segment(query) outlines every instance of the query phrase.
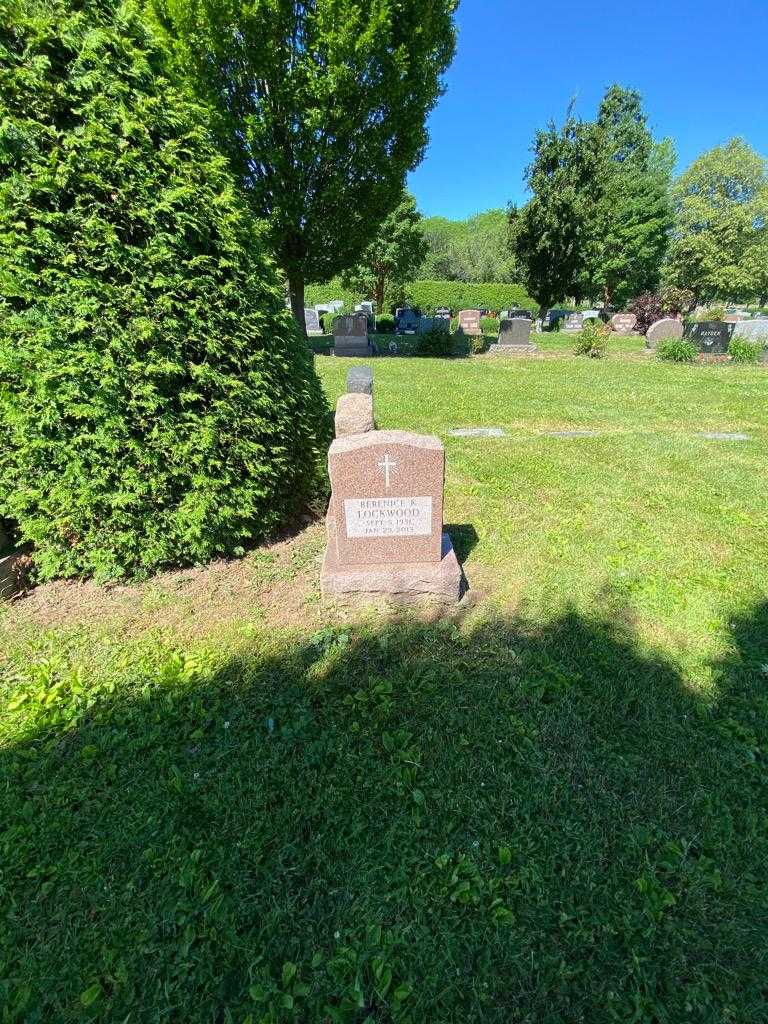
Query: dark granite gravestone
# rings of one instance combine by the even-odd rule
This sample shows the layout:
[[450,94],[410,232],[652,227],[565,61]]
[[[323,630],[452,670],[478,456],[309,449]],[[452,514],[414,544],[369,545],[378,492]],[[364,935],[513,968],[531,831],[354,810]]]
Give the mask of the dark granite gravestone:
[[418,331],[419,323],[419,317],[413,309],[406,308],[396,310],[395,328],[398,335],[414,334]]
[[523,309],[510,309],[508,315],[505,319],[510,319],[525,318],[533,321],[533,316],[531,311]]
[[703,321],[689,324],[685,329],[684,337],[695,345],[699,352],[709,355],[722,355],[727,353],[736,324],[732,322],[710,321]]
[[505,346],[509,345],[514,346],[531,345],[531,338],[532,320],[526,318],[521,317],[517,318],[501,320],[498,341],[498,346]]
[[305,322],[305,326],[308,333],[321,333],[322,330],[318,313],[316,309],[312,308],[305,308],[304,312]]
[[447,334],[450,330],[450,321],[442,317],[429,317],[423,316],[419,319],[417,331],[419,335],[424,334],[434,331]]
[[334,344],[334,354],[338,356],[366,356],[372,353],[368,335],[368,318],[365,312],[336,317],[333,324]]
[[446,307],[441,307],[436,310],[435,316],[440,317],[450,320],[451,316],[451,312],[450,308]]
[[361,365],[349,369],[347,375],[347,393],[357,393],[373,395],[373,375],[372,370],[369,366]]
[[463,310],[459,312],[458,321],[457,334],[461,335],[476,336],[481,336],[482,332],[480,321],[481,315],[479,310]]
[[682,322],[673,318],[665,318],[653,323],[648,329],[646,333],[646,347],[649,349],[655,349],[660,342],[666,340],[677,340],[682,338],[684,329]]
[[583,329],[584,319],[583,315],[580,313],[571,313],[565,317],[564,323],[562,328],[565,333],[573,334],[579,332]]

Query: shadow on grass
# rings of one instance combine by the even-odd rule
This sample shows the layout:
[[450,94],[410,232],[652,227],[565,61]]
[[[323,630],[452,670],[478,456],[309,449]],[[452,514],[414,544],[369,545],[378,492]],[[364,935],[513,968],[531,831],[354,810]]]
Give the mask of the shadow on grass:
[[216,669],[180,656],[91,679],[38,667],[17,692],[28,697],[12,714],[27,718],[24,737],[0,755],[3,928],[0,932],[3,1021],[443,1022],[757,1021],[766,1007],[766,681],[768,605],[734,623],[732,657],[715,668],[716,694],[709,703],[689,693],[674,666],[643,651],[627,626],[568,615],[541,630],[498,618],[471,630],[407,622],[368,628],[329,628],[303,645],[279,648],[274,640]]
[[459,561],[462,566],[479,542],[479,537],[474,526],[470,524],[446,524],[444,528],[451,538],[455,552]]

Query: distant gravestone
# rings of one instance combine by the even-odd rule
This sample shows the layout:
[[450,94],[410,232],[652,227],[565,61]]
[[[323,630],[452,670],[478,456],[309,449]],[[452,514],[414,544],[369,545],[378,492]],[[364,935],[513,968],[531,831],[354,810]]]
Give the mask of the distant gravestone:
[[533,316],[531,311],[524,309],[518,309],[517,308],[509,310],[508,315],[505,319],[510,319],[525,318],[533,321]]
[[768,343],[768,318],[740,322],[736,325],[733,336],[756,342]]
[[338,356],[366,356],[372,353],[368,337],[368,318],[365,312],[336,317],[333,324],[334,344],[334,354]]
[[459,312],[457,333],[461,335],[476,336],[481,336],[482,332],[480,323],[481,315],[479,310],[463,310]]
[[428,596],[450,604],[460,600],[462,573],[448,535],[443,533],[443,495],[445,459],[444,445],[438,438],[399,431],[374,431],[335,439],[330,448],[328,462],[332,493],[328,517],[328,542],[321,575],[322,596],[339,599],[380,597],[404,603]]
[[414,334],[417,333],[419,325],[419,317],[413,309],[407,308],[397,309],[395,323],[396,333],[400,335]]
[[371,367],[362,365],[352,367],[348,370],[347,377],[347,393],[359,393],[373,395],[373,373]]
[[637,324],[637,316],[633,313],[616,313],[611,318],[610,322],[614,332],[619,335],[626,336],[632,334]]
[[523,317],[518,318],[501,320],[498,341],[499,346],[512,345],[512,346],[531,345],[530,339],[532,326],[532,320]]
[[422,316],[419,320],[417,330],[418,334],[425,334],[433,331],[447,334],[450,330],[450,321],[442,317],[430,317]]
[[441,307],[436,310],[435,316],[440,317],[450,320],[451,316],[451,312],[450,308],[446,307]]
[[304,312],[305,322],[307,333],[322,333],[320,321],[318,313],[315,308],[305,308]]
[[564,320],[563,329],[565,333],[572,334],[580,332],[583,328],[584,320],[584,316],[580,313],[573,313],[566,316]]
[[355,313],[365,313],[368,321],[368,328],[371,332],[375,330],[375,316],[372,302],[364,302],[355,306]]
[[649,327],[646,333],[646,347],[654,349],[661,341],[673,339],[676,340],[682,338],[684,330],[682,322],[676,319],[668,318],[657,321]]
[[689,324],[685,329],[684,336],[694,344],[699,352],[708,355],[722,355],[727,353],[735,328],[735,322],[713,321],[703,321]]

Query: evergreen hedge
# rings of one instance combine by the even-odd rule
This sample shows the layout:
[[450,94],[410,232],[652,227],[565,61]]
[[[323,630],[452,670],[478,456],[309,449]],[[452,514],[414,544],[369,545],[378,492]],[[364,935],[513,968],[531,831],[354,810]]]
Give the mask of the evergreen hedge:
[[18,0],[0,14],[0,465],[0,514],[18,522],[21,539],[34,542],[37,571],[42,578],[88,574],[105,579],[242,552],[243,546],[274,530],[323,488],[328,412],[309,352],[284,305],[277,277],[230,174],[204,128],[204,113],[181,96],[164,77],[163,54],[132,8],[114,0]]
[[538,305],[525,291],[523,287],[513,284],[494,283],[480,284],[450,281],[414,281],[407,285],[406,289],[412,305],[420,309],[426,314],[433,314],[436,309],[444,306],[450,308],[456,314],[463,309],[489,309],[497,312],[511,308],[524,308],[534,312],[538,310]]

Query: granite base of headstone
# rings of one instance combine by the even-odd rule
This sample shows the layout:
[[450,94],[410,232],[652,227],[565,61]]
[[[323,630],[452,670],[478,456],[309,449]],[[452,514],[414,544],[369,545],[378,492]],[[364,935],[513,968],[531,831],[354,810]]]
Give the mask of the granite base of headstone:
[[367,356],[371,354],[372,350],[368,335],[368,318],[366,312],[360,312],[354,314],[336,317],[333,324],[334,346],[334,355],[339,356]]
[[445,459],[443,443],[436,437],[397,431],[376,431],[337,438],[331,445],[328,462],[332,494],[327,520],[327,546],[321,573],[322,598],[347,603],[373,603],[413,604],[425,601],[454,606],[462,596],[463,574],[449,537],[443,530],[443,498]]
[[684,328],[681,321],[673,318],[666,318],[655,322],[648,329],[646,333],[646,347],[649,349],[656,349],[659,343],[666,340],[678,340],[683,337]]

